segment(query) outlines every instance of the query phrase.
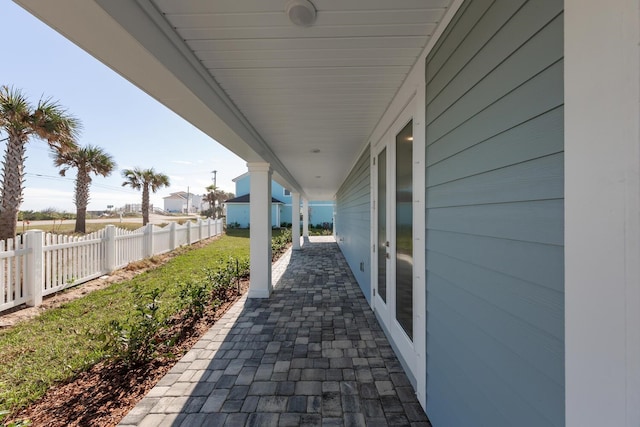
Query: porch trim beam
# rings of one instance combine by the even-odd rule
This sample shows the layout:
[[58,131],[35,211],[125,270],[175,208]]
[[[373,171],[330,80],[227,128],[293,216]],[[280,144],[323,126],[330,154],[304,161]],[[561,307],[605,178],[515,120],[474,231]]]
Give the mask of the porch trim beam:
[[565,33],[565,361],[566,426],[573,427],[592,425],[640,426],[640,100],[640,6],[637,0],[619,0],[604,8],[601,0],[566,0],[564,17]]

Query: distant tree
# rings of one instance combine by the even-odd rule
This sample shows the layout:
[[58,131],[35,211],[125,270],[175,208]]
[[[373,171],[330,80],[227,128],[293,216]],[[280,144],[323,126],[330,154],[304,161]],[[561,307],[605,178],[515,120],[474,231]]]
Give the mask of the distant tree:
[[106,177],[115,169],[116,165],[112,157],[101,148],[96,146],[88,145],[66,153],[58,152],[53,153],[55,167],[63,167],[59,172],[61,176],[65,176],[66,172],[71,168],[77,169],[75,188],[74,202],[76,206],[76,214],[75,233],[86,233],[86,212],[89,199],[89,187],[92,180],[91,174],[100,175]]
[[211,216],[220,217],[222,213],[222,203],[226,200],[234,197],[234,193],[227,193],[221,190],[212,184],[206,187],[205,189],[207,192],[204,199],[209,205],[209,209],[206,211],[210,212]]
[[2,185],[0,197],[0,241],[15,237],[19,208],[23,200],[24,173],[24,164],[27,142],[34,137],[43,140],[54,150],[60,152],[67,152],[77,148],[76,141],[78,131],[81,123],[56,102],[49,98],[40,99],[34,107],[21,91],[7,86],[0,86],[0,128],[7,136],[7,141],[2,168]]
[[150,196],[149,190],[154,193],[159,189],[163,187],[168,187],[170,184],[168,176],[164,174],[155,172],[153,168],[149,169],[142,169],[137,167],[133,169],[126,169],[122,171],[122,176],[126,179],[122,184],[122,186],[129,186],[134,189],[138,190],[142,189],[142,203],[143,225],[146,225],[149,221],[149,208],[150,204],[149,200]]

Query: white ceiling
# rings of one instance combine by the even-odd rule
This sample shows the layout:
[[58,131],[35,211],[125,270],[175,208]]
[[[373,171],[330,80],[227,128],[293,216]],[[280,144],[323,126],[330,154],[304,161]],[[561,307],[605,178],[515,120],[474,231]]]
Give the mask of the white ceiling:
[[312,0],[317,10],[317,20],[313,26],[304,28],[293,25],[284,12],[287,0],[59,0],[53,3],[34,0],[16,0],[23,6],[212,137],[248,161],[265,160],[273,164],[277,179],[314,200],[325,200],[333,197],[395,94],[426,45],[453,0]]

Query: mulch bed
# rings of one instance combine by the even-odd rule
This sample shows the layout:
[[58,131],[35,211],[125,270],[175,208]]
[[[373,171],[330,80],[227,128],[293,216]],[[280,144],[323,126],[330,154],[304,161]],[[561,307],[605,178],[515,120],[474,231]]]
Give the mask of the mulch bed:
[[[101,362],[85,372],[80,373],[68,382],[54,386],[38,401],[16,415],[13,420],[30,420],[33,426],[115,426],[179,360],[240,297],[236,292],[232,291],[227,295],[229,299],[215,310],[209,307],[202,318],[196,321],[185,320],[178,315],[169,322],[170,326],[162,331],[162,335],[168,337],[179,335],[180,339],[173,346],[160,349],[159,356],[144,365],[133,368],[110,362]],[[249,280],[243,279],[240,286],[242,295],[248,290]],[[173,357],[161,356],[172,353]]]

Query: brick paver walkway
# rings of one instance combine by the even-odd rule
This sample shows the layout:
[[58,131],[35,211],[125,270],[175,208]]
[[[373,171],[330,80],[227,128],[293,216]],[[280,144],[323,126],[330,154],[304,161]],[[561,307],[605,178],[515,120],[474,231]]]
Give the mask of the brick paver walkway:
[[299,251],[289,253],[273,267],[275,290],[270,299],[258,300],[242,299],[230,309],[121,422],[122,426],[361,426],[430,426],[409,382],[352,275],[333,238],[313,238]]

